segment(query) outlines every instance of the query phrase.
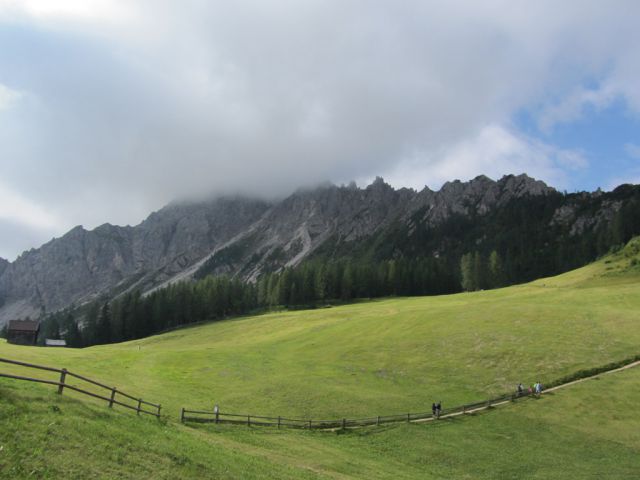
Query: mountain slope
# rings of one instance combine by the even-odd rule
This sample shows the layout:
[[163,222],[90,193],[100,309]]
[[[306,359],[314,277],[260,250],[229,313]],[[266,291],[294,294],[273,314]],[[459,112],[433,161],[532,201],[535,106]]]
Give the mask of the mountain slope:
[[[512,389],[517,382],[549,381],[584,368],[594,367],[637,354],[640,340],[640,239],[620,251],[581,269],[559,276],[498,290],[433,297],[385,300],[318,310],[277,313],[197,326],[137,341],[78,350],[19,347],[0,342],[0,356],[68,368],[162,404],[170,419],[167,424],[130,414],[66,391],[61,398],[53,389],[0,378],[0,477],[84,478],[98,474],[106,478],[354,478],[574,478],[578,477],[631,478],[640,466],[640,418],[635,407],[639,393],[640,369],[632,369],[573,386],[535,400],[528,400],[480,414],[433,424],[413,424],[369,429],[345,434],[224,426],[182,426],[176,423],[181,406],[210,409],[217,402],[225,412],[319,417],[360,416],[427,410],[433,400],[442,400],[445,406],[473,401]],[[0,370],[24,374],[18,367],[1,366]],[[50,378],[45,371],[30,374]]]
[[0,443],[4,448],[0,456],[0,476],[4,478],[79,478],[158,479],[189,478],[254,479],[354,478],[425,479],[458,478],[480,479],[543,478],[563,479],[586,478],[633,479],[639,467],[640,441],[640,418],[635,407],[640,390],[640,370],[634,369],[578,385],[538,400],[518,403],[474,416],[440,422],[436,425],[416,424],[369,429],[340,435],[321,432],[303,432],[230,426],[184,427],[172,422],[166,424],[107,409],[102,405],[87,405],[43,388],[28,389],[25,385],[0,381]]
[[210,202],[193,204],[173,204],[151,215],[137,227],[119,227],[106,224],[91,231],[76,227],[59,239],[54,239],[38,249],[27,251],[14,262],[6,266],[0,276],[0,296],[3,300],[0,310],[0,323],[12,318],[27,316],[37,317],[41,310],[54,311],[75,302],[84,302],[106,293],[136,286],[147,289],[172,277],[246,229],[266,211],[268,204],[261,201],[236,198],[221,198]]
[[[36,316],[101,296],[109,297],[131,288],[147,291],[170,282],[213,274],[225,273],[254,281],[261,273],[296,265],[307,259],[364,258],[381,260],[401,257],[438,256],[448,262],[452,271],[457,271],[461,254],[478,249],[485,256],[494,249],[503,256],[513,282],[519,282],[575,268],[631,236],[640,222],[640,187],[626,186],[609,193],[562,195],[543,183],[522,175],[509,175],[496,182],[483,176],[466,183],[456,181],[445,184],[437,193],[426,188],[420,192],[406,189],[395,190],[379,178],[366,188],[327,185],[310,190],[301,190],[280,201],[270,202],[239,197],[221,198],[205,202],[174,204],[154,213],[137,227],[117,227],[106,224],[89,232],[78,226],[62,237],[23,254],[13,263],[0,262],[0,324],[14,317]],[[617,219],[625,211],[625,219]]]
[[133,392],[144,389],[145,398],[161,399],[165,410],[175,415],[187,400],[193,406],[210,405],[212,396],[229,410],[249,413],[301,416],[364,416],[421,410],[433,396],[445,400],[449,405],[466,403],[506,392],[518,381],[549,381],[583,369],[636,355],[640,341],[640,256],[637,239],[621,252],[567,274],[498,290],[431,297],[388,299],[330,308],[265,314],[186,328],[136,341],[79,349],[54,349],[15,346],[0,342],[0,356],[72,368]]

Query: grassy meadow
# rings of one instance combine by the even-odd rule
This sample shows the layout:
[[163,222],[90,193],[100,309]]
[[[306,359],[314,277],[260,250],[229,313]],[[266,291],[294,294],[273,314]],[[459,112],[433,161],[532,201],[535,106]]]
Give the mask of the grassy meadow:
[[[640,353],[640,243],[636,240],[622,251],[575,272],[499,290],[435,297],[385,299],[338,307],[260,315],[187,328],[142,340],[78,350],[22,347],[0,343],[0,357],[67,368],[162,405],[167,421],[138,417],[70,392],[57,397],[54,388],[0,379],[0,478],[87,478],[92,470],[96,478],[529,478],[627,478],[640,469],[640,417],[635,404],[640,396],[640,372],[633,369],[592,380],[537,400],[529,400],[481,414],[432,424],[397,425],[339,434],[225,426],[181,426],[177,422],[180,407],[211,409],[215,402],[226,412],[318,418],[369,416],[428,410],[433,400],[441,400],[445,407],[478,400],[513,389],[516,383],[546,382],[581,369],[601,365]],[[54,379],[56,375],[0,364],[0,371]]]
[[523,478],[558,479],[591,478],[624,479],[636,478],[640,465],[640,416],[637,411],[637,400],[640,396],[640,369],[632,369],[584,382],[540,398],[527,400],[479,414],[428,424],[402,424],[348,431],[344,434],[210,425],[192,427],[133,415],[56,394],[54,390],[36,385],[0,381],[0,478],[61,478],[166,479],[183,478],[242,479],[261,478],[288,479],[322,478],[467,479],[500,479]]

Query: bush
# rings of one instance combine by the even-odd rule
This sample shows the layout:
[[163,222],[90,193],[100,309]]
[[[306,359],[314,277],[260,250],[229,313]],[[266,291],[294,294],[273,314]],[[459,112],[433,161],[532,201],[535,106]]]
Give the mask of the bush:
[[580,370],[574,373],[553,381],[545,386],[545,388],[550,388],[581,379],[586,378],[615,369],[620,368],[640,360],[640,355],[636,355],[620,361],[614,362],[598,367]]

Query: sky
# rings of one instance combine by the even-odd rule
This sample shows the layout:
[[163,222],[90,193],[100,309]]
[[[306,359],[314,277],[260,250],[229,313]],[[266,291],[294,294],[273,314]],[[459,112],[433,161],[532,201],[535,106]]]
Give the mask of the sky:
[[303,186],[329,181],[339,184],[355,180],[361,187],[379,175],[395,187],[438,188],[448,180],[526,173],[564,191],[609,190],[622,183],[640,183],[640,3],[636,0],[519,1],[337,0],[0,0],[0,256],[10,260],[80,224],[91,229],[103,223],[136,225],[151,212],[176,199],[235,193],[274,198],[284,196]]

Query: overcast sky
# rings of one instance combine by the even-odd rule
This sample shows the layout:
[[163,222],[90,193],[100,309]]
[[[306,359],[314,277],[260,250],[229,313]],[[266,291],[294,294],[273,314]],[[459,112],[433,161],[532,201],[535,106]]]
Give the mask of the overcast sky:
[[134,224],[175,198],[240,191],[256,195],[285,195],[297,187],[322,181],[366,183],[378,174],[395,186],[438,188],[447,180],[525,172],[563,190],[609,189],[622,182],[640,182],[640,1],[521,1],[331,0],[252,1],[154,0],[0,0],[0,255],[12,260],[23,250],[37,246],[80,223],[89,229],[103,223]]

